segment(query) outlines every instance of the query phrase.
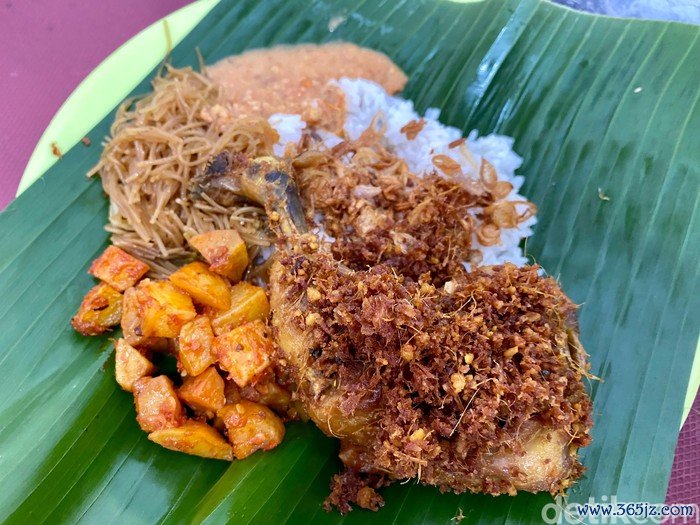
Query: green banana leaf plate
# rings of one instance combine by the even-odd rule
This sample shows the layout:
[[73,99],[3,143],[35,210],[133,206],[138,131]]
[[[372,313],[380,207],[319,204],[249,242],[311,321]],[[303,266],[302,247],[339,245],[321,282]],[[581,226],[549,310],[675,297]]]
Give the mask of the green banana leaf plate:
[[[212,9],[170,53],[175,66],[197,65],[196,47],[208,63],[248,48],[298,42],[351,41],[385,52],[410,75],[405,94],[421,108],[440,107],[443,121],[461,128],[514,135],[516,150],[524,156],[525,194],[539,206],[539,222],[526,250],[555,277],[580,306],[581,338],[591,356],[592,372],[604,380],[590,383],[595,406],[593,444],[583,451],[584,477],[568,493],[569,503],[616,496],[619,501],[664,501],[700,324],[700,212],[700,28],[680,24],[614,19],[578,13],[540,0],[486,0],[466,3],[437,0],[330,1],[240,0],[206,4],[192,19]],[[338,470],[337,444],[307,423],[290,424],[285,442],[273,451],[231,464],[169,452],[148,441],[135,421],[131,395],[119,390],[114,380],[111,338],[84,338],[73,332],[68,322],[92,280],[85,270],[109,241],[103,229],[108,206],[99,182],[83,176],[99,157],[99,145],[113,117],[112,111],[87,134],[94,146],[75,145],[0,215],[0,484],[0,521],[7,523],[340,523],[458,523],[529,523],[539,523],[552,498],[547,494],[500,497],[442,494],[435,488],[399,483],[384,491],[386,506],[377,513],[357,510],[344,517],[321,510],[331,475]],[[153,66],[132,53],[122,77],[135,80]],[[133,91],[147,92],[153,71]],[[90,123],[95,113],[81,116]]]

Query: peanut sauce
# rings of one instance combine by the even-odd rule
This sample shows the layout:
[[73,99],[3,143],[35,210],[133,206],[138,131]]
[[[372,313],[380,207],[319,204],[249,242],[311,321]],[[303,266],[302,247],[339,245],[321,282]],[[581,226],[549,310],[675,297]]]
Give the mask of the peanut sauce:
[[250,51],[223,59],[208,69],[209,76],[222,85],[231,105],[228,109],[237,117],[258,116],[268,117],[276,113],[299,114],[306,122],[313,123],[322,120],[326,123],[335,120],[331,114],[344,113],[343,95],[339,88],[328,85],[329,81],[344,77],[369,79],[381,85],[388,92],[392,94],[401,90],[408,79],[401,69],[382,53],[348,43],[330,43],[321,45],[308,44],[293,46],[280,46]]

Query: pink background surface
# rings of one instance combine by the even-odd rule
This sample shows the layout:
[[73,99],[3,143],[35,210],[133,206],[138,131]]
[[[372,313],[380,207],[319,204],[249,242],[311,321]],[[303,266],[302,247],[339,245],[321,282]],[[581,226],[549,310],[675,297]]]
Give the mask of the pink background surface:
[[[189,3],[185,0],[101,0],[97,2],[70,0],[0,0],[0,99],[4,103],[0,119],[0,209],[4,208],[13,198],[26,164],[37,141],[59,107],[85,76],[122,43],[159,18]],[[698,472],[700,465],[700,398],[696,398],[692,411],[680,435],[667,498],[668,503],[700,503],[700,479]]]

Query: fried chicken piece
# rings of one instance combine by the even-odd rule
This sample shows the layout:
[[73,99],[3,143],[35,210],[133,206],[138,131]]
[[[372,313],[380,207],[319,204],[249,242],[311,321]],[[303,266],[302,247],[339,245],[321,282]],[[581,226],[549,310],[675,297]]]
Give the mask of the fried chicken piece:
[[341,457],[348,470],[335,478],[327,504],[347,513],[352,503],[375,509],[381,504],[374,490],[395,480],[415,478],[446,491],[514,494],[517,490],[559,492],[569,487],[582,471],[576,452],[589,441],[591,403],[582,382],[589,366],[577,335],[576,308],[553,279],[539,276],[537,266],[518,268],[511,264],[468,271],[457,265],[448,283],[442,277],[436,286],[429,273],[403,275],[397,265],[380,262],[363,270],[341,262],[314,236],[308,233],[289,165],[282,161],[268,157],[256,160],[232,175],[243,195],[266,206],[271,225],[281,240],[270,274],[269,288],[273,331],[278,348],[282,379],[300,400],[312,421],[326,434],[341,439]]
[[[590,404],[582,382],[587,365],[576,335],[575,307],[552,279],[539,278],[536,267],[519,268],[509,265],[481,269],[455,278],[451,295],[428,284],[404,280],[380,264],[365,272],[338,272],[337,263],[327,254],[286,254],[278,259],[270,275],[272,322],[287,372],[311,418],[325,434],[340,438],[346,452],[340,456],[350,471],[363,475],[383,473],[391,481],[415,477],[444,490],[515,494],[516,490],[558,492],[568,487],[581,471],[576,450],[589,442]],[[357,501],[359,493],[347,495],[342,477],[329,502],[346,511],[344,500]],[[310,302],[308,290],[316,290],[322,299]]]

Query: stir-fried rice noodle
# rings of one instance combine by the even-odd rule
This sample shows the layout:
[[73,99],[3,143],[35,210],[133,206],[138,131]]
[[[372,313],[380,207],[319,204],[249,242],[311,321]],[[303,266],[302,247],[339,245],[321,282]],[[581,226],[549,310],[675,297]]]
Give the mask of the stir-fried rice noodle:
[[168,68],[165,75],[154,80],[152,93],[142,98],[125,102],[119,109],[99,163],[90,174],[100,173],[103,186],[110,199],[109,223],[106,228],[112,235],[112,243],[150,263],[156,274],[167,274],[176,268],[178,263],[192,255],[185,238],[200,232],[233,227],[240,232],[249,246],[265,247],[270,245],[271,237],[265,226],[264,211],[243,201],[225,208],[203,194],[193,199],[189,191],[189,180],[215,155],[225,151],[253,156],[272,154],[278,135],[264,119],[246,119],[227,122],[225,126],[207,110],[223,102],[222,90],[204,75],[189,69]]

